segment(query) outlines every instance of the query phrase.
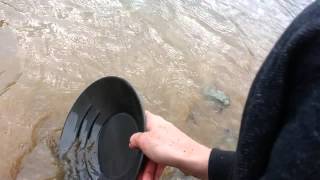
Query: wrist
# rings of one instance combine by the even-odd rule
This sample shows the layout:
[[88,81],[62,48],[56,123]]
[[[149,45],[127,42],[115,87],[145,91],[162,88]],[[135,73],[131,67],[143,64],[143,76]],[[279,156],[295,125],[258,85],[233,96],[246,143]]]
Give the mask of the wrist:
[[211,150],[212,149],[207,148],[207,147],[197,143],[195,145],[191,146],[189,151],[190,152],[186,151],[179,157],[177,168],[178,168],[188,175],[191,175],[197,177],[201,179],[208,179],[208,166]]

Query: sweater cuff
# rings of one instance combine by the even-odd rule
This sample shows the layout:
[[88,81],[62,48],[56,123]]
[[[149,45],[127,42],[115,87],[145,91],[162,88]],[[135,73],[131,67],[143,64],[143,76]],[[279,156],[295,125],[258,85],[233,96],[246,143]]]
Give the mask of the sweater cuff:
[[231,151],[225,151],[217,149],[212,149],[209,160],[208,170],[208,174],[209,180],[224,180],[229,179],[232,174],[232,170],[235,157],[235,152]]

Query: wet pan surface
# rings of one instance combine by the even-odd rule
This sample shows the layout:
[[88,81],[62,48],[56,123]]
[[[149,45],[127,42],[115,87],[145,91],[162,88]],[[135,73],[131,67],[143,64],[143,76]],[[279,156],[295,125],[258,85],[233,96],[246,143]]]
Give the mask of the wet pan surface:
[[[131,150],[128,146],[130,137],[134,132],[144,132],[144,115],[142,107],[138,97],[131,85],[123,79],[116,77],[105,77],[95,82],[86,89],[75,102],[67,118],[63,129],[59,146],[59,157],[66,162],[64,166],[70,166],[68,167],[77,173],[73,172],[70,178],[85,179],[89,178],[96,179],[131,179],[137,176],[142,163],[143,155],[139,150]],[[72,158],[76,162],[68,163]]]

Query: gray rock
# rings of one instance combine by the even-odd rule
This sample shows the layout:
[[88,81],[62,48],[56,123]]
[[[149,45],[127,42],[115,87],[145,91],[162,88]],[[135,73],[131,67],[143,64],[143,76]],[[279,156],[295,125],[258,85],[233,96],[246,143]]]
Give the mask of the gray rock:
[[214,87],[207,87],[206,89],[205,87],[203,94],[204,92],[204,94],[207,98],[208,100],[213,101],[223,107],[226,107],[230,105],[230,100],[229,96],[226,95],[223,91],[219,90]]

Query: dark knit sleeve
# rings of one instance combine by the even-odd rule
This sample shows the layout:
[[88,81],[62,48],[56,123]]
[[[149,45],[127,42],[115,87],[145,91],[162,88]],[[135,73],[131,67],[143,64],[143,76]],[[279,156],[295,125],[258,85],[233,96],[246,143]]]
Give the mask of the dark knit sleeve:
[[217,149],[213,149],[211,152],[209,162],[208,168],[208,172],[209,180],[225,180],[231,178],[232,172],[235,156],[235,152],[231,151],[225,151]]
[[290,66],[290,71],[288,75],[290,78],[288,89],[288,103],[284,113],[283,122],[283,127],[276,140],[273,147],[267,169],[264,175],[265,179],[320,179],[320,90],[320,20],[317,15],[315,19],[309,18],[308,22],[304,23],[308,28],[303,29],[297,36],[298,42],[292,43],[293,53],[290,57],[292,58]]
[[[320,114],[320,94],[314,90],[310,90],[310,95],[297,107],[297,112],[290,115],[290,122],[285,125],[278,138],[273,148],[267,169],[262,179],[320,179]],[[320,84],[318,84],[317,89],[320,89]]]

